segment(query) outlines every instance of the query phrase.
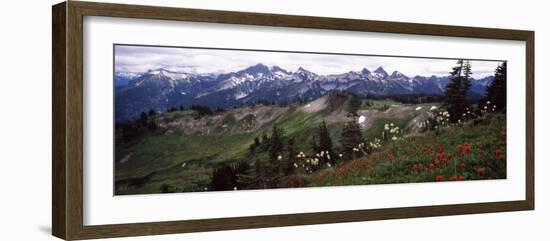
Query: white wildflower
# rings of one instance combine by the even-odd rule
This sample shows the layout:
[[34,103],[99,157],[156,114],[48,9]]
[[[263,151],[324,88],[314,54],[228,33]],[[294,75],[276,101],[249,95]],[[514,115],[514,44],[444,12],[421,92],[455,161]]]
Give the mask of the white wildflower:
[[236,190],[234,191],[238,190],[237,187],[234,187],[233,190]]
[[282,160],[282,156],[280,155],[278,155],[277,160]]
[[431,106],[430,111],[436,110],[438,108],[435,106]]
[[363,124],[361,123],[365,122],[366,118],[365,116],[361,115],[358,119],[358,124]]
[[422,109],[423,108],[419,106],[420,107],[418,107],[414,110],[418,111]]
[[394,136],[392,138],[393,141],[397,140],[397,138],[398,137]]

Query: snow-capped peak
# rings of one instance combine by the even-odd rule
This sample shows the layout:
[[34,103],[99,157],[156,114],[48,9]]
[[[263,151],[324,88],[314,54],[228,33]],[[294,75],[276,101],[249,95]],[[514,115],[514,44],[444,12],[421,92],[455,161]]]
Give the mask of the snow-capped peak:
[[385,78],[388,77],[388,74],[381,66],[379,67],[374,71],[375,75],[381,78]]
[[158,68],[160,69],[150,70],[147,73],[147,74],[152,75],[163,76],[167,77],[172,80],[178,80],[187,78],[190,74],[182,72],[176,72],[168,70],[163,68]]
[[394,71],[391,75],[390,77],[394,79],[397,78],[409,78],[406,76],[402,73],[398,71]]

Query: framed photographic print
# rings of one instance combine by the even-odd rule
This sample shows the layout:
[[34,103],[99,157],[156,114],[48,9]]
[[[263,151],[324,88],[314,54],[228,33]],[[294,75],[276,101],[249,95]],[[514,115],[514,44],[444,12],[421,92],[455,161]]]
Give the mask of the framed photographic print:
[[530,31],[235,12],[69,1],[53,5],[53,235],[68,240],[360,221],[524,210],[534,210],[534,32]]

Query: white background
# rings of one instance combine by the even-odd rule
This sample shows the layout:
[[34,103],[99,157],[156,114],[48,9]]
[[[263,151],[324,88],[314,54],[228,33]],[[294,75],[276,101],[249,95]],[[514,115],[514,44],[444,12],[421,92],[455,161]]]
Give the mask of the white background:
[[[367,4],[363,1],[332,1],[328,2],[288,0],[266,1],[175,1],[166,0],[165,5],[201,8],[266,12],[371,19],[509,28],[536,30],[537,67],[536,78],[537,108],[537,149],[541,150],[536,155],[536,211],[398,220],[263,229],[133,238],[127,240],[310,240],[333,240],[337,239],[356,240],[374,239],[441,240],[489,239],[508,240],[526,239],[527,234],[529,240],[548,240],[547,224],[550,220],[549,189],[546,185],[550,180],[546,172],[550,169],[545,154],[547,127],[548,108],[544,109],[543,103],[549,101],[545,91],[550,87],[542,75],[543,67],[550,65],[550,61],[544,54],[549,52],[550,32],[546,24],[549,20],[543,1],[515,1],[511,4],[500,1],[462,1],[460,5],[453,5],[451,9],[445,1],[372,1]],[[57,2],[38,1],[10,1],[0,10],[2,35],[0,47],[1,75],[0,101],[2,114],[0,118],[0,138],[2,198],[0,198],[0,236],[2,240],[56,240],[49,236],[51,213],[51,77],[50,5]],[[132,3],[148,2],[136,0]]]
[[[482,202],[525,200],[525,134],[525,61],[525,46],[523,42],[390,34],[252,26],[148,20],[95,17],[86,17],[84,23],[84,204],[84,225],[151,222],[209,218],[367,209]],[[170,46],[187,46],[287,50],[297,50],[310,52],[329,51],[335,53],[378,54],[447,57],[466,57],[476,59],[503,59],[508,61],[509,90],[508,97],[510,101],[507,107],[508,112],[507,145],[515,147],[507,149],[507,179],[476,182],[458,182],[359,186],[243,191],[233,192],[185,193],[150,195],[113,196],[113,145],[112,141],[113,99],[112,83],[113,69],[113,43],[148,44]]]

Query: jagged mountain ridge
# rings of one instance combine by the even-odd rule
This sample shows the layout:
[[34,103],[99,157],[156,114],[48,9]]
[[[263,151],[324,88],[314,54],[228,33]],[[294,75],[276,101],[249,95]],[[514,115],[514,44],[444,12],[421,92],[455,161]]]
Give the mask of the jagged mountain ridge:
[[[116,121],[122,121],[132,119],[138,116],[140,112],[151,109],[162,110],[174,106],[206,105],[204,106],[227,108],[254,103],[260,100],[264,100],[276,103],[288,103],[299,99],[312,100],[324,95],[332,91],[347,91],[362,96],[370,95],[383,96],[410,94],[420,94],[441,95],[449,81],[449,76],[419,76],[409,77],[397,71],[389,74],[381,67],[373,71],[364,68],[360,71],[352,71],[340,74],[320,75],[300,67],[297,71],[291,72],[277,66],[269,67],[260,63],[239,71],[220,74],[198,74],[172,71],[164,69],[158,69],[139,74],[119,72],[115,73],[116,88],[115,103]],[[485,87],[493,81],[492,75],[479,79],[472,79],[471,96],[482,96],[485,92]]]

